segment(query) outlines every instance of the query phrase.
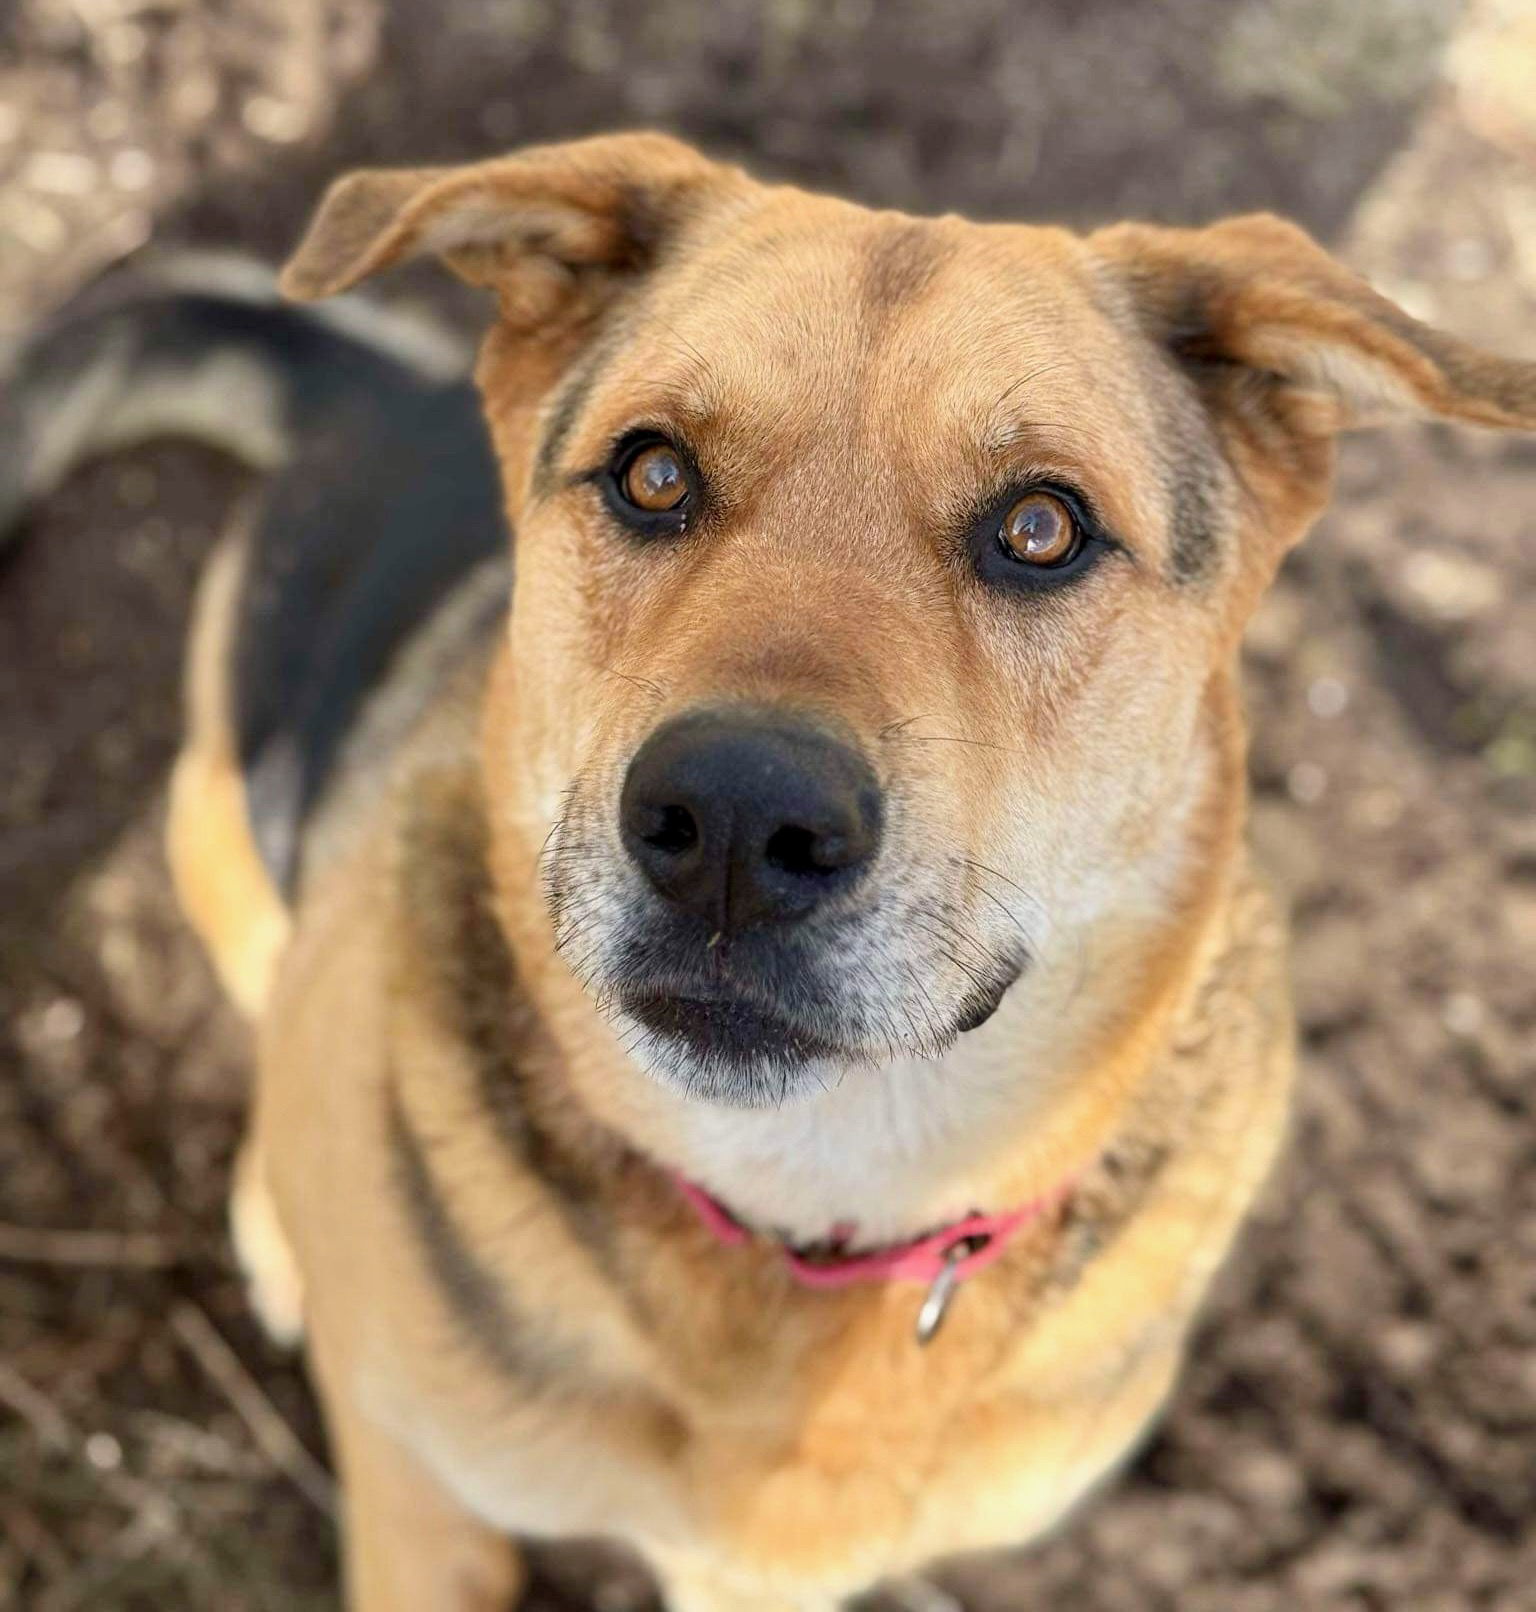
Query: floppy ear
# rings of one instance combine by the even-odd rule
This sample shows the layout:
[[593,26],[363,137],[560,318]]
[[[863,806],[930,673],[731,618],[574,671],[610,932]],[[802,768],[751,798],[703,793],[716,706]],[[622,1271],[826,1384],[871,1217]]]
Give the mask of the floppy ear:
[[1124,224],[1095,233],[1090,244],[1116,268],[1143,326],[1229,407],[1269,407],[1294,432],[1314,437],[1400,417],[1439,416],[1495,427],[1536,430],[1536,364],[1496,356],[1416,321],[1329,255],[1301,229],[1270,214],[1240,216],[1197,231]]
[[508,317],[527,323],[547,316],[565,299],[593,281],[645,268],[670,232],[699,206],[705,193],[742,181],[738,171],[713,163],[692,148],[664,135],[634,132],[542,147],[464,167],[357,171],[333,183],[279,281],[285,295],[304,301],[330,296],[399,261],[434,252],[467,281],[496,289]]

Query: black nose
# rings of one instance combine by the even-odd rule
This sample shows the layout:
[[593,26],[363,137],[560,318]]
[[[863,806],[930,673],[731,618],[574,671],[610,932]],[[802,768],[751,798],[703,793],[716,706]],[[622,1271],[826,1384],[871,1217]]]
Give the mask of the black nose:
[[752,924],[799,920],[830,895],[849,889],[873,861],[880,841],[881,796],[871,769],[857,752],[810,725],[774,715],[745,711],[697,712],[666,723],[651,734],[631,761],[620,801],[621,828],[627,849],[658,892],[673,905],[702,917],[716,931],[731,932]]

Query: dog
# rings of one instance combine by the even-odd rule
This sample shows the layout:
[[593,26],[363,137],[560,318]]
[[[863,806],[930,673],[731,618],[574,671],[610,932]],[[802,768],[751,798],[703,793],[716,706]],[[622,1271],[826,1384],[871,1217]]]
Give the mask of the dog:
[[348,1603],[359,1612],[514,1605],[525,1581],[517,1538],[604,1533],[637,1547],[677,1612],[823,1612],[880,1581],[1042,1536],[1136,1449],[1167,1397],[1200,1302],[1263,1182],[1286,1130],[1293,1034],[1282,919],[1245,847],[1244,621],[1328,495],[1337,434],[1408,416],[1536,430],[1536,367],[1476,351],[1408,318],[1297,229],[1269,215],[1192,228],[1064,229],[919,219],[765,183],[654,134],[622,134],[527,150],[462,168],[359,172],[328,193],[279,282],[294,303],[345,293],[389,265],[431,255],[495,299],[472,388],[448,341],[346,299],[285,307],[260,289],[139,277],[48,327],[22,355],[4,405],[10,455],[1,522],[95,446],[174,428],[228,441],[273,473],[263,507],[216,550],[199,593],[189,655],[186,747],[174,769],[168,851],[181,900],[231,997],[252,1017],[259,1076],[233,1229],[268,1326],[304,1339],[342,1485]]

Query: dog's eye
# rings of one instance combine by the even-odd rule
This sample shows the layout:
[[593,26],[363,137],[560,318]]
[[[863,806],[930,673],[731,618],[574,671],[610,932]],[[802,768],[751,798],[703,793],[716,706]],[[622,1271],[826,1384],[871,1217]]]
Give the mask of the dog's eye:
[[1074,515],[1064,502],[1049,492],[1038,490],[1023,495],[1005,514],[998,530],[998,543],[1010,559],[1033,567],[1050,568],[1066,564],[1077,555],[1082,541]]
[[978,512],[964,542],[977,578],[989,587],[1015,594],[1041,595],[1074,584],[1108,555],[1129,553],[1101,523],[1084,495],[1070,488],[1040,482],[1011,493]]
[[664,441],[650,441],[631,451],[621,463],[615,477],[618,492],[625,502],[647,515],[663,515],[680,511],[689,494],[689,480],[686,468],[677,452]]

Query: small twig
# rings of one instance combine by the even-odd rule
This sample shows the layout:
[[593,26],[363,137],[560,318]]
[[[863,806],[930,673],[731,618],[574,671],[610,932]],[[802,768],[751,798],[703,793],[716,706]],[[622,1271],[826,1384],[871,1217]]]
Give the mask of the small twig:
[[[68,1455],[84,1468],[131,1520],[118,1538],[131,1543],[131,1555],[141,1555],[156,1542],[177,1540],[186,1533],[172,1495],[128,1473],[113,1469],[92,1458],[91,1443],[52,1400],[0,1359],[0,1404],[10,1408],[27,1423],[45,1449]],[[114,1545],[79,1564],[74,1571],[55,1583],[35,1602],[39,1612],[71,1612],[94,1601],[96,1589],[122,1567],[123,1553]]]
[[325,1515],[334,1516],[334,1487],[328,1474],[320,1466],[205,1314],[193,1304],[179,1303],[171,1313],[172,1328],[246,1425],[263,1454]]
[[5,1537],[17,1546],[24,1563],[28,1561],[36,1564],[48,1577],[57,1578],[69,1570],[70,1557],[58,1540],[39,1520],[33,1511],[25,1505],[8,1503],[0,1507],[0,1519]]
[[149,1232],[30,1228],[0,1223],[0,1258],[21,1262],[87,1267],[94,1266],[142,1269],[157,1269],[172,1266],[184,1257],[184,1248],[173,1238]]
[[4,1361],[0,1359],[0,1400],[27,1423],[44,1446],[57,1451],[71,1450],[76,1442],[73,1429],[68,1420],[53,1402]]
[[177,1477],[192,1473],[206,1484],[208,1474],[241,1482],[267,1475],[271,1467],[265,1455],[237,1434],[230,1438],[211,1428],[196,1426],[176,1415],[145,1409],[131,1414],[131,1427],[150,1450],[154,1470]]

